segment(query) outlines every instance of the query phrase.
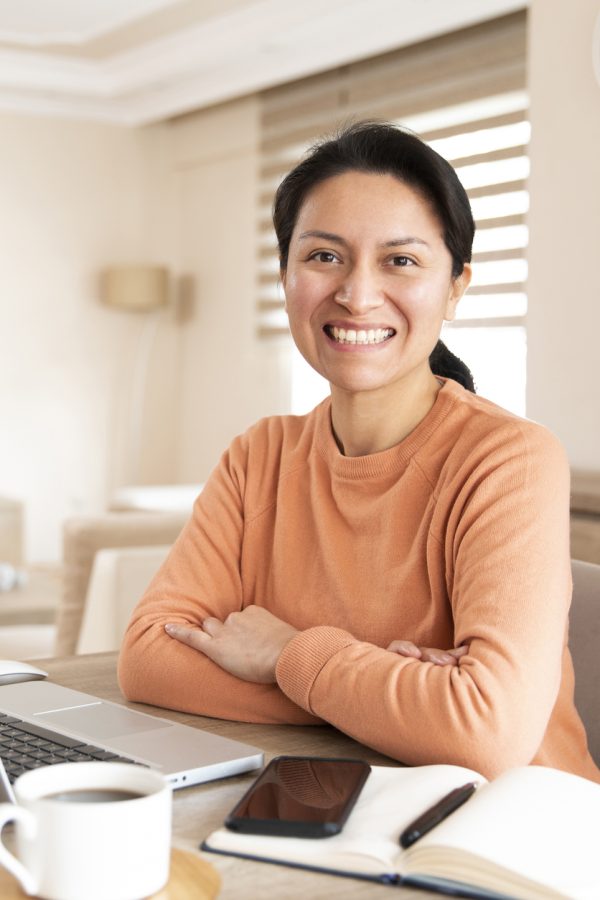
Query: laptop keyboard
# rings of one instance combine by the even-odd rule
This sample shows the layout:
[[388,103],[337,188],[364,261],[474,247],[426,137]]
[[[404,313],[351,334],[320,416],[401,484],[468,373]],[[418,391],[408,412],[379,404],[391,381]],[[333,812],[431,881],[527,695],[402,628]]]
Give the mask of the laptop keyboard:
[[54,731],[21,720],[12,716],[0,713],[0,755],[11,785],[18,776],[29,770],[44,766],[67,762],[102,760],[144,765],[133,760],[100,748],[60,734]]

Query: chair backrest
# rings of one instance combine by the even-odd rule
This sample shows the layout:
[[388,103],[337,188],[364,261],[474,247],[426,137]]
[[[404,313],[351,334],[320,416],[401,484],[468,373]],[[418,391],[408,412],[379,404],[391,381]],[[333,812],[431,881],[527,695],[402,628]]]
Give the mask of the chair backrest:
[[170,544],[156,546],[106,548],[98,550],[94,558],[76,650],[76,654],[83,654],[115,651],[119,649],[133,609],[172,548]]
[[76,652],[94,558],[97,551],[108,548],[164,545],[173,543],[189,517],[187,512],[166,513],[150,512],[114,512],[93,516],[68,519],[64,524],[63,541],[64,549],[63,553],[64,567],[63,592],[57,613],[57,635],[54,656],[72,655]]
[[572,564],[573,584],[573,596],[570,619],[569,643],[575,670],[575,703],[587,731],[590,753],[600,766],[600,565],[574,560]]

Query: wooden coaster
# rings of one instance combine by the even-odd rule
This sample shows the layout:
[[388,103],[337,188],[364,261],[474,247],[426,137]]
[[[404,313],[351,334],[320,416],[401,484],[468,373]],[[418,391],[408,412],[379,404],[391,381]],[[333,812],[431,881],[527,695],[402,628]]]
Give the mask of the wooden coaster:
[[[151,900],[205,900],[212,900],[217,897],[220,886],[220,875],[210,864],[194,854],[172,847],[169,882],[162,890],[152,896]],[[4,869],[0,866],[0,897],[4,900],[24,900],[27,896],[22,890],[16,880]]]
[[197,900],[212,900],[217,897],[221,882],[220,875],[214,867],[199,856],[189,852],[173,848],[171,852],[170,877],[168,884],[159,892],[153,896],[152,900]]

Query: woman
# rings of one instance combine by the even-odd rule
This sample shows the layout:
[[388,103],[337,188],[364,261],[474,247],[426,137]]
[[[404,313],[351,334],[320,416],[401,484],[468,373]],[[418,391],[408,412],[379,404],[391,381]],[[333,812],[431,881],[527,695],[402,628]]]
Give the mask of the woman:
[[319,146],[287,176],[277,192],[274,213],[288,317],[294,341],[308,362],[330,382],[332,396],[307,416],[265,418],[230,445],[196,503],[193,516],[132,616],[120,659],[120,681],[126,697],[206,715],[249,721],[311,724],[325,720],[366,744],[407,764],[450,763],[466,765],[492,777],[512,764],[549,764],[600,781],[600,774],[587,751],[584,729],[573,706],[573,675],[566,637],[570,590],[568,465],[560,445],[544,428],[514,416],[474,395],[468,371],[437,342],[443,320],[451,320],[469,282],[473,221],[466,195],[450,165],[414,136],[387,124],[361,123]]

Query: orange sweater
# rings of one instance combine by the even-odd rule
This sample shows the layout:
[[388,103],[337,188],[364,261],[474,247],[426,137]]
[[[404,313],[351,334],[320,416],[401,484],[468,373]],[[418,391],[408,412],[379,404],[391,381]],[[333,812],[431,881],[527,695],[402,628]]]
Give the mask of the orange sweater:
[[[491,778],[509,766],[533,763],[554,766],[600,781],[600,772],[587,752],[585,732],[573,704],[573,669],[565,638],[571,590],[569,547],[569,475],[564,453],[555,438],[539,425],[520,419],[447,380],[429,414],[400,445],[378,454],[352,458],[341,456],[331,432],[329,399],[305,417],[274,417],[261,421],[230,445],[197,501],[192,517],[131,617],[119,663],[120,684],[127,698],[215,717],[261,722],[312,723],[325,720],[360,741],[407,764],[452,763],[468,766]],[[168,620],[196,624],[209,614],[221,618],[250,604],[261,605],[300,630],[278,659],[277,685],[248,684],[222,670],[203,655],[167,636],[163,627]],[[457,667],[439,667],[383,650],[394,638],[445,649],[466,642],[470,648]]]

